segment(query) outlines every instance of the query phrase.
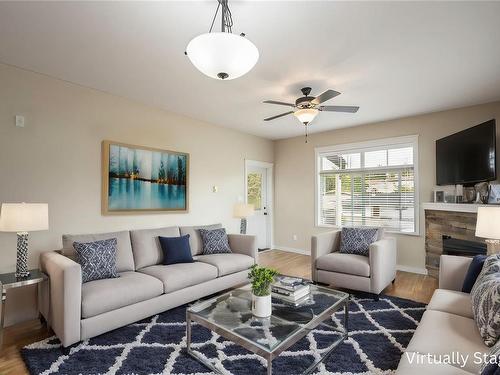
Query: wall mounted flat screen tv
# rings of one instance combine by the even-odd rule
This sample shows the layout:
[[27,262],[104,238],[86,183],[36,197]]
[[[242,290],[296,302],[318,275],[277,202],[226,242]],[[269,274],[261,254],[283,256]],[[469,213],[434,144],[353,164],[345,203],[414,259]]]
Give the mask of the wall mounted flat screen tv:
[[496,120],[491,120],[443,138],[436,141],[436,177],[437,185],[473,184],[478,182],[496,180]]

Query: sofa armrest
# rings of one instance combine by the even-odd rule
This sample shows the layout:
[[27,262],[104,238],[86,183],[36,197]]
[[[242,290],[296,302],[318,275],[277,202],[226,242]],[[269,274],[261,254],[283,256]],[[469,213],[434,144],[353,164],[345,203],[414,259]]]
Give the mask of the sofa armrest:
[[316,274],[316,260],[322,256],[338,250],[340,242],[340,236],[341,230],[335,230],[314,235],[311,239],[311,272],[313,281],[317,281]]
[[252,235],[236,234],[229,234],[228,237],[230,247],[233,252],[236,253],[247,255],[253,258],[256,265],[258,262],[258,257],[257,240],[256,236]]
[[382,292],[382,290],[394,280],[396,276],[396,267],[397,253],[396,238],[386,237],[372,243],[369,248],[370,275],[370,288],[372,293],[378,294]]
[[440,259],[439,280],[439,288],[457,291],[461,291],[466,274],[469,266],[473,258],[458,256],[445,255],[441,255]]
[[81,301],[81,289],[82,283],[81,268],[79,264],[72,260],[56,252],[46,252],[41,254],[40,263],[41,269],[49,276],[50,284],[50,306],[48,319],[54,331],[64,347],[66,347],[80,341]]

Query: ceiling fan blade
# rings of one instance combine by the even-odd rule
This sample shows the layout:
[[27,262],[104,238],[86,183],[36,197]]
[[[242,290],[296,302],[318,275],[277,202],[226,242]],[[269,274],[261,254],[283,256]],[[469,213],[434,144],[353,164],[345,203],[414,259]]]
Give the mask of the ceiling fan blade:
[[270,100],[265,100],[267,101],[263,101],[263,103],[272,104],[283,105],[288,106],[295,107],[295,104],[291,103],[287,103],[283,102]]
[[294,112],[292,111],[288,111],[290,112],[287,112],[274,116],[267,118],[264,119],[264,121],[268,121],[273,120],[277,118],[279,118],[290,114]]
[[322,111],[341,112],[356,113],[359,109],[359,107],[357,106],[322,106],[318,108]]
[[340,93],[334,90],[327,90],[321,94],[311,101],[311,104],[318,105],[339,95],[340,95]]

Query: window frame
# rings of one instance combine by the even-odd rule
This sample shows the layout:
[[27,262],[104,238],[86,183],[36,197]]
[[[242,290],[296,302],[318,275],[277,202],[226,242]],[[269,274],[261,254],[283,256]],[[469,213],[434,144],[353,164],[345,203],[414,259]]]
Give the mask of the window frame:
[[[414,221],[415,225],[414,232],[405,232],[390,230],[386,230],[386,232],[404,235],[416,236],[420,236],[420,214],[419,197],[420,187],[419,183],[418,152],[418,135],[408,135],[410,136],[393,137],[361,142],[320,147],[315,147],[315,226],[321,228],[340,229],[340,226],[334,225],[322,224],[320,216],[320,190],[321,186],[320,179],[322,174],[321,165],[321,158],[327,154],[337,154],[344,153],[363,152],[361,159],[361,165],[364,165],[364,152],[373,151],[390,148],[397,148],[407,146],[413,147],[413,168],[415,192],[414,193]],[[345,169],[346,173],[366,172],[370,171],[397,169],[401,169],[405,165],[399,166],[390,166],[369,168]]]

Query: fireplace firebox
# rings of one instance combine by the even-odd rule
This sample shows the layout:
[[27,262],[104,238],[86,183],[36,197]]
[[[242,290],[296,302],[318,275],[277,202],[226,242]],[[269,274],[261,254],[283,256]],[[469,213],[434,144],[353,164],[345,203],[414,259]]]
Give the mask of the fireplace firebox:
[[474,241],[464,240],[452,237],[448,235],[442,235],[443,254],[461,256],[469,256],[482,255],[487,253],[487,247],[486,243]]

